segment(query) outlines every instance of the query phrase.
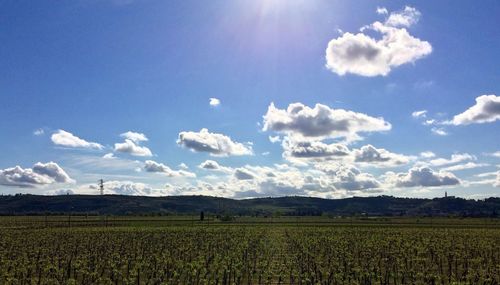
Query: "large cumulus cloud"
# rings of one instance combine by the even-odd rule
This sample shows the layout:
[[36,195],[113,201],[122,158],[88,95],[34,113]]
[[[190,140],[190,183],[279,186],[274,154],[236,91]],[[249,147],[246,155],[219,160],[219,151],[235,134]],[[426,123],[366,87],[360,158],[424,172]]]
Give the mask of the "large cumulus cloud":
[[214,156],[232,156],[249,155],[253,154],[251,146],[245,145],[241,143],[235,142],[229,137],[222,134],[209,132],[208,129],[203,128],[199,132],[187,131],[180,132],[178,138],[177,143],[182,146],[197,152],[207,152]]
[[23,168],[19,166],[0,170],[0,185],[23,187],[29,188],[44,185],[56,183],[73,183],[74,181],[69,176],[57,163],[53,162],[44,163],[38,162],[31,168]]
[[301,103],[293,103],[289,105],[287,109],[278,109],[272,102],[263,118],[263,131],[273,131],[286,134],[298,141],[311,140],[319,140],[327,138],[339,138],[343,137],[349,140],[360,139],[358,133],[386,131],[391,129],[391,124],[387,122],[381,117],[377,118],[364,114],[342,109],[333,109],[326,105],[318,104],[311,108]]
[[[391,13],[385,22],[376,22],[361,29],[361,33],[353,34],[347,32],[329,42],[326,51],[326,67],[333,72],[342,75],[349,73],[365,76],[373,76],[386,75],[395,67],[408,63],[412,63],[432,52],[432,47],[430,43],[419,39],[409,34],[406,28],[416,23],[420,17],[420,13],[414,8],[410,7],[406,7],[403,11]],[[367,29],[375,31],[381,34],[382,38],[378,40],[364,33]]]

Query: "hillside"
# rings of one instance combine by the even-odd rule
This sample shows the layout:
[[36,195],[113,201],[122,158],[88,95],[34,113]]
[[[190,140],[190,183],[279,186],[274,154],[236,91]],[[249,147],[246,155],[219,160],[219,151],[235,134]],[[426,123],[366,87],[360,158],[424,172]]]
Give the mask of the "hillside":
[[500,217],[500,198],[490,198],[478,201],[452,197],[431,199],[399,198],[389,196],[367,197],[357,197],[341,199],[326,199],[306,197],[295,197],[261,198],[241,200],[206,196],[179,196],[155,197],[108,195],[101,196],[93,195],[73,195],[51,196],[27,195],[15,195],[13,196],[0,196],[0,215],[55,214],[65,214],[69,213],[80,214],[138,215],[147,214],[194,214],[203,211],[209,213],[225,213],[235,215],[269,215],[273,214],[290,215],[320,215],[324,214],[335,215],[422,216],[462,216],[485,217]]

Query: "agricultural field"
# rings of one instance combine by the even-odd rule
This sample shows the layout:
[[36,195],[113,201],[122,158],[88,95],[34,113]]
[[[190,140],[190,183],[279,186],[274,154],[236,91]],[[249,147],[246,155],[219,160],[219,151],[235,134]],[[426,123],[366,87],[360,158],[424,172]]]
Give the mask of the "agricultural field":
[[500,284],[500,227],[498,219],[401,219],[379,218],[367,219],[311,217],[258,218],[242,217],[226,223],[209,217],[202,222],[193,217],[0,217],[0,284]]

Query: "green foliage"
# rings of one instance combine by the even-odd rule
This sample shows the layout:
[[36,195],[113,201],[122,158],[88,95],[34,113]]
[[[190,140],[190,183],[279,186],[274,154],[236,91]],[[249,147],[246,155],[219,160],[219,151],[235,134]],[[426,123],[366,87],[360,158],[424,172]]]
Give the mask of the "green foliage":
[[496,226],[472,227],[453,224],[448,227],[389,225],[319,225],[298,224],[294,225],[258,224],[252,226],[233,224],[191,224],[187,220],[184,225],[163,227],[130,226],[126,227],[78,227],[34,229],[2,227],[0,231],[0,284],[500,284],[500,228]]

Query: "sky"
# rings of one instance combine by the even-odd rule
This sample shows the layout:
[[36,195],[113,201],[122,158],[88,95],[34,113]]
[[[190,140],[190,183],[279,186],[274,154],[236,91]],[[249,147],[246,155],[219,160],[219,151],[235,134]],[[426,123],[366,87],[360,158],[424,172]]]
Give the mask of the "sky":
[[207,195],[240,198],[295,195],[331,198],[383,195],[403,197],[442,197],[445,191],[454,196],[477,199],[500,195],[500,21],[500,6],[497,1],[398,1],[238,0],[232,1],[77,0],[73,1],[0,1],[0,194],[26,193],[49,195],[74,194],[98,194],[97,181],[104,178],[106,194],[162,196],[169,195]]

